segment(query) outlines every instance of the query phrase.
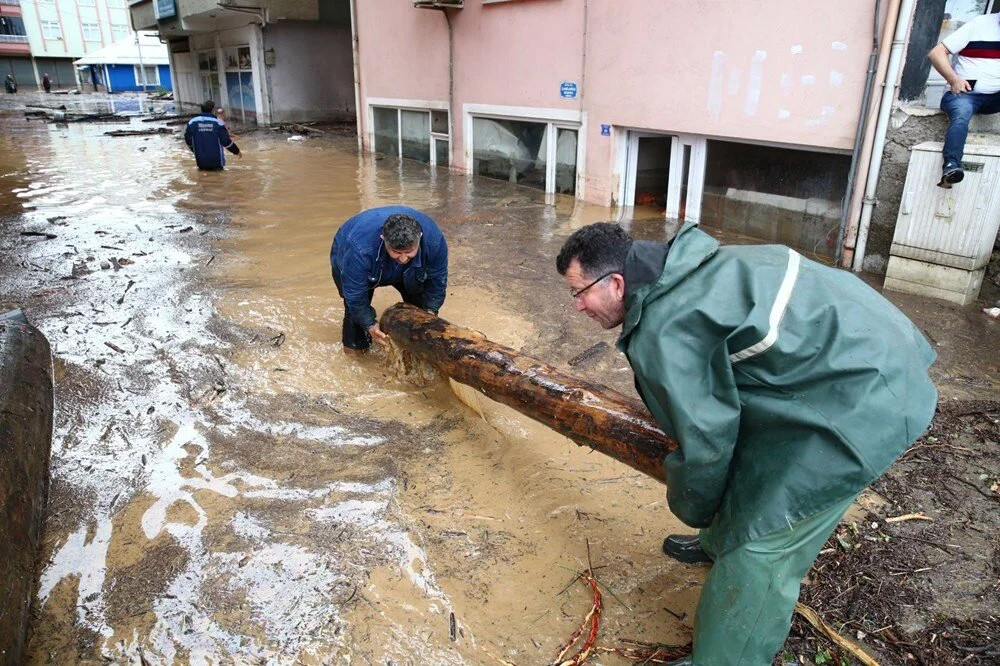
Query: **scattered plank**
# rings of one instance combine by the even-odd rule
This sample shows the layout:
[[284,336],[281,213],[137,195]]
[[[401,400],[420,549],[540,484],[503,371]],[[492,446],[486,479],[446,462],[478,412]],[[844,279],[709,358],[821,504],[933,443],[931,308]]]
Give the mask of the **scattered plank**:
[[160,115],[156,115],[152,117],[142,119],[141,122],[146,123],[182,119],[182,118],[186,121],[192,117],[191,114],[162,114]]
[[172,134],[173,131],[164,127],[156,127],[158,128],[153,128],[138,130],[116,130],[104,132],[104,135],[114,137],[137,136],[168,134]]

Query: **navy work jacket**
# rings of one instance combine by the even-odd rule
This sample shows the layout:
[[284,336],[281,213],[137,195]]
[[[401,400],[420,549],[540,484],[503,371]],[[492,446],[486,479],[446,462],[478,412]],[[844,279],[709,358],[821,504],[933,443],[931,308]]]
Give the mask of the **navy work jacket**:
[[[416,209],[404,206],[384,206],[364,211],[347,220],[336,233],[330,255],[331,265],[340,278],[343,295],[349,316],[357,324],[367,329],[376,323],[376,313],[371,304],[372,293],[377,286],[400,284],[405,291],[411,294],[423,294],[426,309],[436,313],[444,303],[448,272],[447,246],[444,236],[432,218]],[[381,237],[382,228],[387,218],[394,214],[406,214],[416,220],[422,231],[418,254],[403,267],[401,280],[397,278],[399,264],[389,257]]]
[[216,170],[221,169],[225,166],[224,148],[235,154],[239,154],[240,150],[232,140],[224,123],[213,115],[208,113],[204,113],[191,119],[187,125],[185,133],[185,142],[193,152],[199,169],[208,170]]

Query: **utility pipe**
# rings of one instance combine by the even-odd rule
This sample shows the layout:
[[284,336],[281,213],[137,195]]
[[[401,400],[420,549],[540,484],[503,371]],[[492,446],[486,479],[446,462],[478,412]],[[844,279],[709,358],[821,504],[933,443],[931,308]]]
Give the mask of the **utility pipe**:
[[356,116],[356,121],[357,143],[359,154],[363,151],[363,133],[360,87],[359,41],[357,25],[356,4],[356,0],[350,0],[350,11],[351,27],[352,49],[353,72],[354,80],[354,93]]
[[915,0],[901,0],[883,92],[872,150],[872,160],[869,168],[854,254],[852,266],[854,271],[862,271],[870,223],[875,203],[875,197],[884,149],[889,120],[895,99],[904,47],[915,3]]
[[872,39],[873,43],[863,90],[863,96],[849,169],[847,186],[842,201],[842,210],[838,232],[835,256],[835,262],[840,263],[845,241],[845,232],[858,173],[859,158],[864,140],[871,102],[881,43],[880,38],[881,0],[876,0],[873,15],[873,32]]
[[[868,169],[870,165],[875,126],[878,116],[879,104],[869,104],[866,117],[861,120],[864,124],[863,143],[855,173],[857,179],[852,187],[846,221],[846,227],[842,236],[842,249],[838,264],[846,269],[852,266],[858,230],[858,225]],[[892,40],[899,14],[900,0],[890,0],[882,28],[878,59],[878,68],[875,80],[877,84],[884,86]]]

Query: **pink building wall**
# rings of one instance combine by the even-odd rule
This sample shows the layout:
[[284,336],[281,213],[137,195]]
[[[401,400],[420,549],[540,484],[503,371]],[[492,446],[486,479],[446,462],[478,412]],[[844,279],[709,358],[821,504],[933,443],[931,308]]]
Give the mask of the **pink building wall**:
[[[674,2],[631,0],[523,0],[483,5],[481,0],[466,0],[464,10],[450,10],[454,42],[454,98],[452,102],[452,166],[464,168],[463,104],[484,104],[582,111],[586,162],[577,166],[586,173],[585,199],[609,205],[621,177],[618,157],[625,127],[842,152],[852,149],[872,42],[874,0],[848,0],[835,6],[794,0],[742,3],[717,0]],[[406,0],[356,0],[361,54],[362,105],[365,97],[448,101],[448,27],[443,12],[416,8]],[[559,93],[561,81],[577,82],[579,98],[563,99]],[[616,128],[610,137],[601,135],[602,123]]]

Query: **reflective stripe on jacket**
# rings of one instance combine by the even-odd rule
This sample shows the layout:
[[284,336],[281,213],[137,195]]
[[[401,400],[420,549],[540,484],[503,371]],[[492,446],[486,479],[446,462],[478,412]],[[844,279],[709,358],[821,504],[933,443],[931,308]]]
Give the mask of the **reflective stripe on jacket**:
[[937,393],[926,372],[936,356],[917,328],[899,310],[854,275],[813,262],[784,246],[720,246],[716,240],[689,224],[658,254],[641,241],[634,243],[626,265],[626,317],[618,344],[634,369],[638,392],[664,431],[680,443],[679,449],[665,457],[669,507],[683,522],[695,527],[711,527],[712,550],[720,553],[808,518],[866,487],[924,432],[934,413]]

